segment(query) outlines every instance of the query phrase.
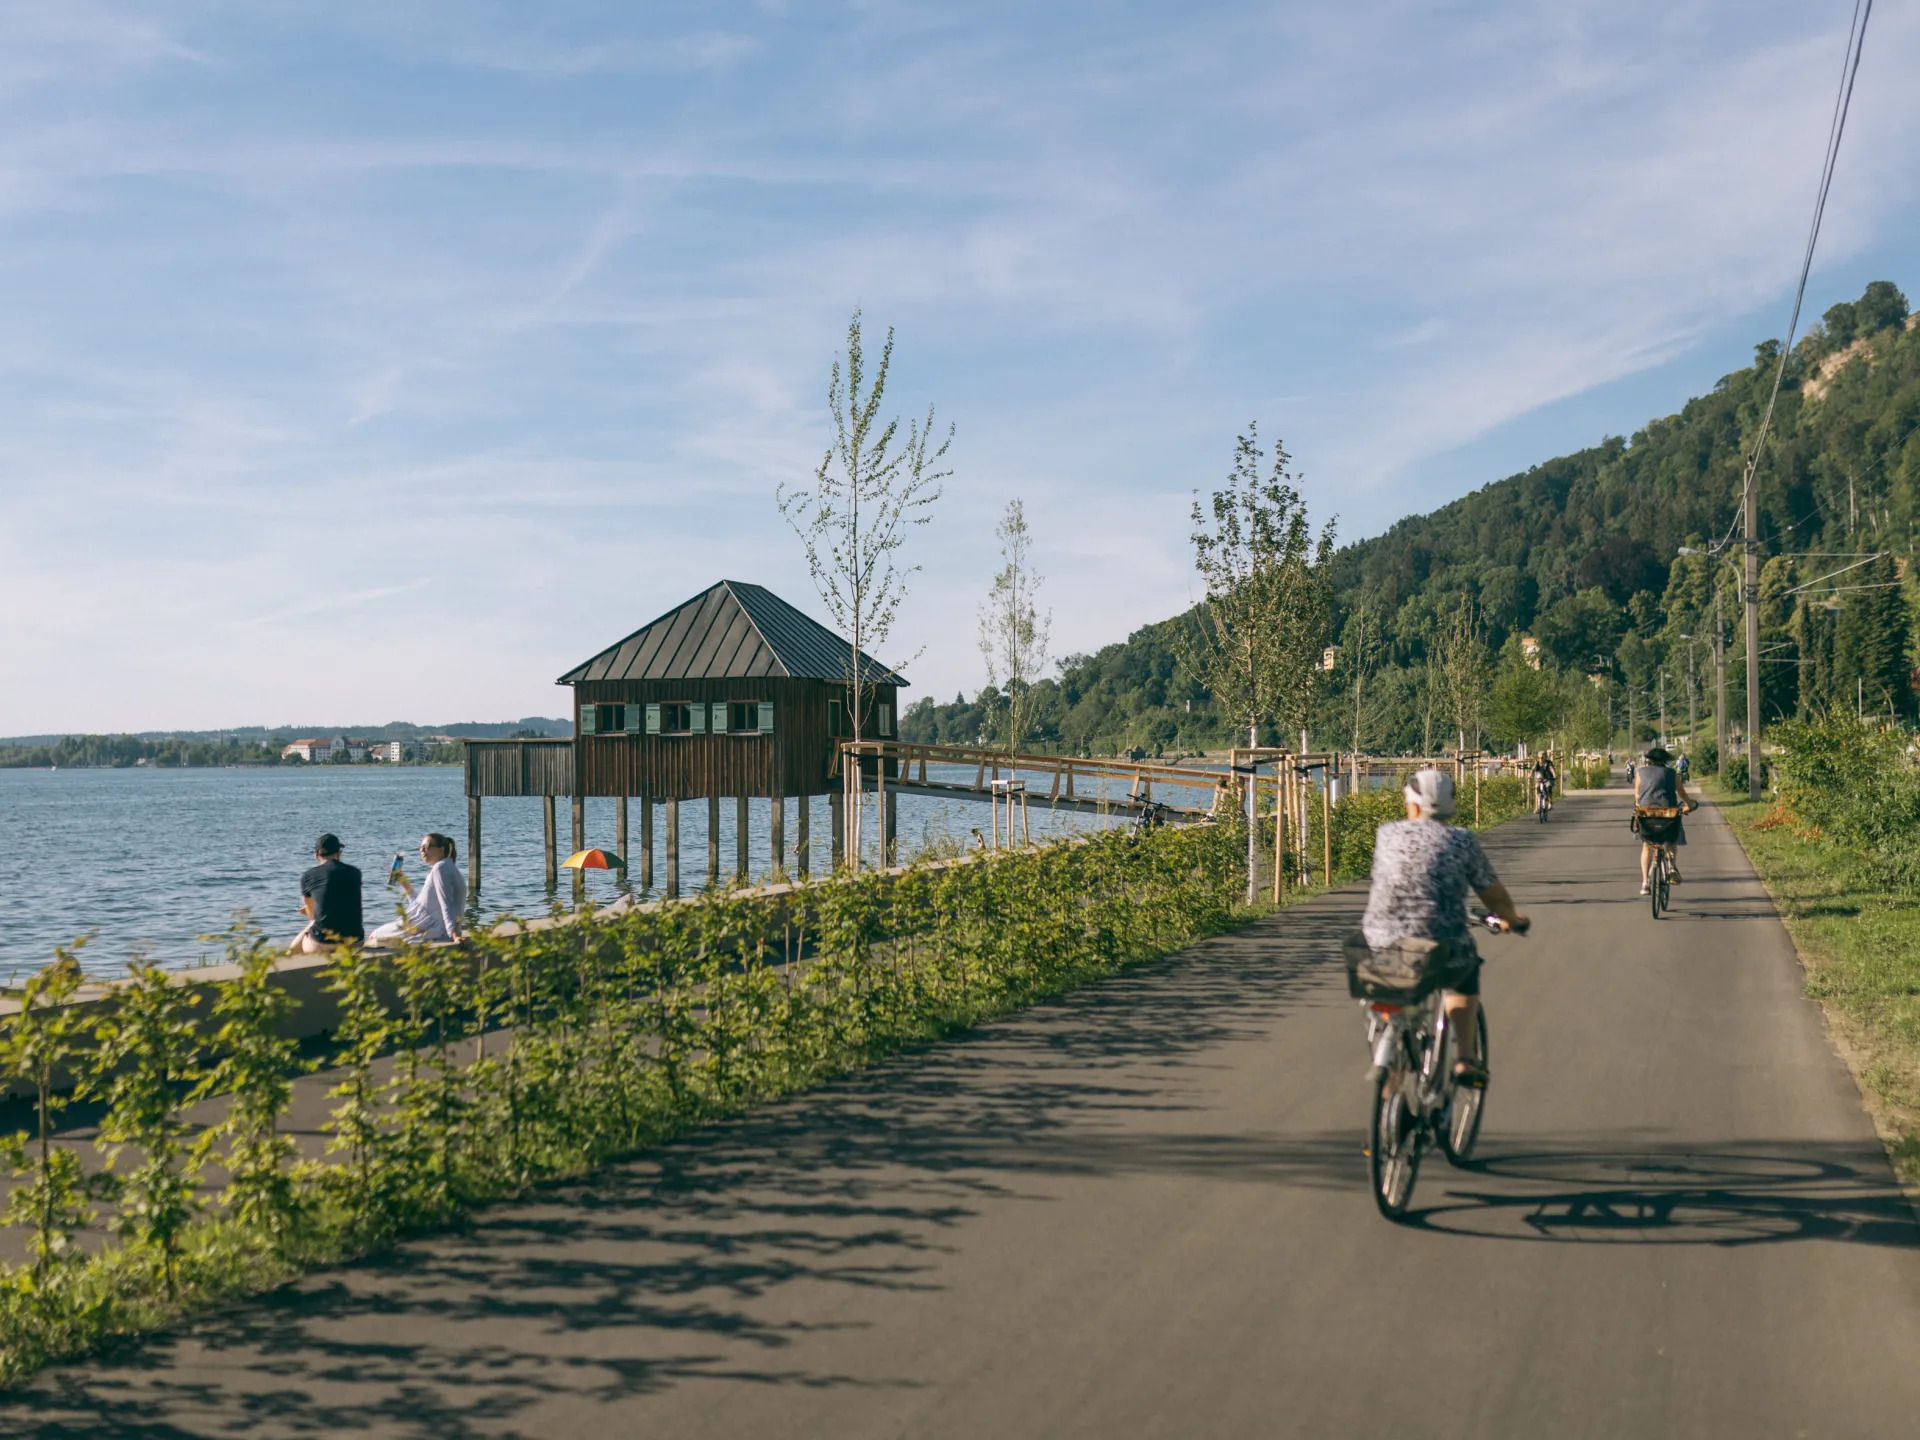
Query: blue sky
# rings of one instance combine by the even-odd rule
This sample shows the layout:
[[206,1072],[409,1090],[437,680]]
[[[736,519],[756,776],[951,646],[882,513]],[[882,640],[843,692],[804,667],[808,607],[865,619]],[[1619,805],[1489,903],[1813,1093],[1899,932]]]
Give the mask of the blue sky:
[[[759,580],[816,612],[799,550],[772,503],[776,483],[806,479],[827,441],[826,375],[853,306],[898,333],[894,397],[956,424],[955,479],[913,557],[924,563],[888,659],[925,649],[911,676],[942,699],[983,681],[972,619],[996,561],[992,526],[1009,497],[1026,500],[1060,653],[1099,646],[1193,597],[1185,518],[1190,491],[1218,481],[1249,418],[1294,453],[1311,503],[1353,539],[1541,459],[1671,411],[1783,329],[1851,6],[1771,3],[1124,5],[275,3],[61,3],[0,5],[0,733],[558,714],[558,673],[718,577]],[[1810,296],[1813,313],[1884,275],[1918,296],[1920,15],[1891,5],[1877,13]]]

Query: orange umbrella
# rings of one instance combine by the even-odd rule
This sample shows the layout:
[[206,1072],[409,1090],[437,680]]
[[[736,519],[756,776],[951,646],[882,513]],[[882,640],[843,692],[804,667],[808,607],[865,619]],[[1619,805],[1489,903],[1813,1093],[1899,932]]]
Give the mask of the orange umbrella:
[[562,862],[564,867],[580,870],[591,869],[626,869],[626,863],[617,853],[597,848],[588,848],[575,853]]

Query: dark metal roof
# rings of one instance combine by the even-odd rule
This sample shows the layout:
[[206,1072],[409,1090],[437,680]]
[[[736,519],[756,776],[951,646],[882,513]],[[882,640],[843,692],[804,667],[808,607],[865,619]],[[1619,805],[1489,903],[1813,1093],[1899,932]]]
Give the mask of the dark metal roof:
[[[850,648],[844,640],[765,588],[744,582],[721,581],[560,677],[559,685],[602,680],[677,680],[771,676],[844,682],[848,677]],[[906,686],[906,679],[862,652],[862,682]]]

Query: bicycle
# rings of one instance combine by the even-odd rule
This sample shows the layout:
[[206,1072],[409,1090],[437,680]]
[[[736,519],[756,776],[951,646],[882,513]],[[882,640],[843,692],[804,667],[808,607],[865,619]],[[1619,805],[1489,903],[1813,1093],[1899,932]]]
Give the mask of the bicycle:
[[1665,842],[1652,838],[1648,828],[1648,821],[1656,822],[1655,833],[1671,833],[1671,827],[1683,813],[1680,807],[1648,807],[1636,806],[1633,813],[1636,827],[1643,841],[1656,847],[1648,878],[1648,892],[1652,918],[1658,920],[1670,907],[1670,894],[1675,864]]
[[1539,823],[1547,823],[1553,803],[1551,782],[1543,780],[1536,783],[1536,815]]
[[[1484,1086],[1460,1086],[1452,1074],[1458,1053],[1439,988],[1408,1004],[1363,1000],[1376,1081],[1368,1148],[1372,1194],[1381,1216],[1396,1222],[1403,1220],[1412,1195],[1423,1150],[1436,1143],[1454,1167],[1469,1166],[1481,1125],[1486,1093]],[[1485,1006],[1477,1007],[1478,1053],[1484,1065],[1489,1053]],[[1526,933],[1528,925],[1510,927],[1491,914],[1482,921],[1493,933]]]

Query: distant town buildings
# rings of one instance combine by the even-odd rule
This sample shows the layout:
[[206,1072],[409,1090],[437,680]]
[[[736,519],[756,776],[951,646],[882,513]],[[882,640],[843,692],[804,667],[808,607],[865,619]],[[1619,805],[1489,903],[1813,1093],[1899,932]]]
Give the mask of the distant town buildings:
[[280,753],[283,760],[296,760],[310,764],[349,763],[386,763],[397,764],[418,760],[433,747],[455,743],[450,736],[428,736],[415,739],[367,740],[339,736],[300,738],[285,745]]
[[282,759],[296,759],[309,764],[344,763],[365,763],[371,760],[383,761],[392,758],[405,758],[403,753],[390,756],[390,752],[401,749],[404,742],[370,742],[340,737],[311,737],[298,739],[285,746],[281,753]]

